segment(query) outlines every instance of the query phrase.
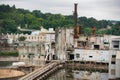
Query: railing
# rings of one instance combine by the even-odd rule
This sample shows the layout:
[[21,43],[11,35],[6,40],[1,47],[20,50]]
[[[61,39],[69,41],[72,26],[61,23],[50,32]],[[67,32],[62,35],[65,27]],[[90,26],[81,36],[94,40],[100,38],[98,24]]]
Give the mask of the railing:
[[43,67],[36,70],[25,76],[19,79],[20,80],[32,80],[39,76],[39,77],[44,75],[45,73],[46,72],[53,68],[57,66],[59,64],[56,62],[52,62],[44,66]]

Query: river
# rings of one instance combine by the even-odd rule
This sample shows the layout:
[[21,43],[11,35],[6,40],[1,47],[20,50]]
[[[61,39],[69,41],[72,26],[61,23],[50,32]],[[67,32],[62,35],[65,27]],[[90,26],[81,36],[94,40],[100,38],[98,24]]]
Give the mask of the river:
[[[61,69],[56,71],[47,77],[45,80],[109,80],[108,77],[108,73],[93,72],[88,71],[76,70],[68,69],[64,68],[66,69]],[[16,62],[14,61],[0,61],[0,67],[4,67],[3,68],[11,66],[13,62]]]
[[59,70],[50,75],[47,79],[44,80],[109,80],[108,77],[108,73],[92,72],[86,71],[74,70],[70,70],[63,69]]

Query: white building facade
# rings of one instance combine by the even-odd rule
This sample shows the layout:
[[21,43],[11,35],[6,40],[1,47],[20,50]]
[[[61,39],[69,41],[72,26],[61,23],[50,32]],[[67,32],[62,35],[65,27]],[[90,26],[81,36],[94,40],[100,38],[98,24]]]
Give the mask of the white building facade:
[[[89,41],[88,43],[86,40],[86,44],[90,45],[88,46],[84,45],[84,47],[80,45],[77,46],[79,47],[75,47],[74,50],[74,59],[72,60],[79,61],[91,61],[104,63],[108,63],[109,65],[109,79],[120,79],[120,36],[114,36],[106,35],[103,37],[92,37],[88,39]],[[84,37],[82,37],[81,42],[83,38],[84,39]],[[83,40],[84,43],[85,40]]]
[[[8,35],[8,34],[6,35],[8,39],[12,41],[13,44],[14,42],[14,41],[18,43],[19,43],[18,49],[19,53],[19,59],[27,64],[32,65],[41,65],[41,62],[49,60],[51,60],[55,59],[55,55],[56,57],[55,52],[55,30],[54,32],[53,28],[48,29],[50,30],[44,29],[43,28],[39,31],[33,31],[30,35],[26,34],[20,34],[14,35],[16,34],[12,35],[14,34]],[[20,37],[22,36],[26,37],[25,41],[18,41],[19,36]]]

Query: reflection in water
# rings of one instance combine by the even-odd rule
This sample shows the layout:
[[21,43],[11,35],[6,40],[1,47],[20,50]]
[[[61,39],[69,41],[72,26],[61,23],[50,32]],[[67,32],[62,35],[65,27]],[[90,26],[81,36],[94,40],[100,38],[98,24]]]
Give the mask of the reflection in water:
[[67,80],[66,75],[66,73],[64,69],[61,70],[59,70],[51,75],[49,76],[51,77],[47,77],[49,78],[45,80]]
[[74,78],[78,79],[82,79],[93,80],[108,80],[108,73],[103,73],[95,72],[81,71],[74,71],[73,74]]
[[48,77],[49,78],[45,80],[108,80],[108,73],[92,72],[84,71],[80,71],[76,70],[72,71],[63,69],[61,70],[59,70]]

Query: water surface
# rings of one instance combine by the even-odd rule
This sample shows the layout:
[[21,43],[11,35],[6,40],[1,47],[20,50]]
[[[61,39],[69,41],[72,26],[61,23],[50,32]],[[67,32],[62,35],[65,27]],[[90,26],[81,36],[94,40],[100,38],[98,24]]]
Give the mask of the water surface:
[[73,70],[68,70],[62,69],[60,70],[59,70],[55,72],[51,75],[48,77],[49,78],[45,80],[109,80],[108,77],[108,73],[92,72],[87,71]]

